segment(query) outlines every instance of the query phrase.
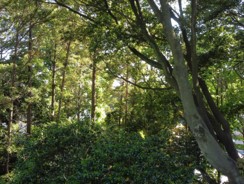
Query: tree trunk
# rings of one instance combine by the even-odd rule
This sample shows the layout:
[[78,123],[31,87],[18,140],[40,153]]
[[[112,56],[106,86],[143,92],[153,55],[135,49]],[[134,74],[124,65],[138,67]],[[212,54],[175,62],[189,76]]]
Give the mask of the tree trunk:
[[1,44],[0,51],[0,59],[2,62],[3,58],[3,46]]
[[77,99],[76,97],[77,101],[77,121],[80,122],[80,118],[81,112],[80,113],[81,109],[81,94],[82,96],[81,91],[81,84],[78,85]]
[[[217,125],[213,125],[213,127],[217,133],[218,137],[220,141],[225,147],[227,152],[232,159],[236,161],[239,157],[237,151],[236,151],[234,143],[231,136],[231,133],[229,125],[227,121],[223,116],[214,102],[208,89],[207,86],[204,81],[200,78],[199,79],[199,83],[203,93],[214,116],[217,122]],[[216,126],[220,127],[218,131]]]
[[68,41],[67,45],[66,56],[64,63],[63,71],[62,76],[62,80],[60,88],[60,97],[58,106],[57,121],[61,120],[60,119],[61,110],[63,97],[63,93],[65,84],[66,72],[68,64],[69,57],[70,53],[70,49],[71,41]]
[[95,58],[92,58],[93,61],[92,66],[92,90],[91,94],[92,92],[91,96],[92,94],[91,99],[91,123],[93,124],[95,121],[96,105],[96,63]]
[[[29,37],[28,54],[28,86],[29,90],[31,89],[32,85],[32,55],[33,50],[32,33],[32,26],[30,22],[29,29]],[[32,102],[28,102],[27,111],[27,134],[31,134],[32,118]],[[32,96],[31,92],[29,92],[28,95],[30,97]]]
[[[166,0],[160,0],[162,17],[157,17],[162,20],[164,27],[165,35],[167,40],[169,44],[173,55],[174,63],[174,69],[173,74],[177,82],[179,88],[180,96],[183,105],[185,117],[190,128],[193,133],[200,148],[203,154],[208,161],[218,170],[228,177],[231,183],[241,184],[244,183],[244,179],[241,176],[237,168],[234,160],[233,160],[225,153],[216,140],[209,131],[198,111],[194,101],[192,93],[192,89],[188,80],[188,74],[187,67],[184,61],[183,54],[180,43],[177,39],[173,31],[169,9],[170,10]],[[158,10],[157,6],[153,0],[148,0],[148,1],[154,12],[156,15]]]
[[124,121],[125,127],[127,125],[128,121],[128,98],[129,94],[128,89],[129,86],[128,85],[129,72],[128,71],[128,64],[126,64],[126,74],[125,89],[125,110]]
[[52,60],[52,56],[51,55],[52,65],[52,76],[51,91],[51,120],[53,121],[55,118],[55,90],[56,86],[55,82],[56,74],[56,42],[55,44],[54,48],[55,47],[53,55],[54,55]]
[[9,169],[10,155],[11,157],[9,150],[9,149],[11,145],[11,129],[13,122],[13,104],[12,102],[12,107],[10,108],[9,117],[8,125],[7,130],[8,130],[7,135],[7,150],[6,165],[6,173],[9,173]]
[[[195,91],[198,91],[198,61],[196,51],[196,16],[197,12],[196,8],[197,4],[197,0],[192,0],[191,7],[192,11],[191,22],[191,59],[192,73],[192,77],[193,87]],[[197,97],[198,98],[199,98],[198,94]]]

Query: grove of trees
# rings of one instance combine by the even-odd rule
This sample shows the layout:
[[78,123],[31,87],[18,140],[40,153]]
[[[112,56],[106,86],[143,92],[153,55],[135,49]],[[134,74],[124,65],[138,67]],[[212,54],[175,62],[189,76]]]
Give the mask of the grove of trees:
[[237,150],[244,150],[244,145],[235,145],[234,140],[244,141],[244,30],[244,5],[243,0],[87,0],[1,0],[0,5],[0,168],[0,183],[106,183],[214,183],[221,183],[221,175],[227,176],[230,184],[244,184],[244,162]]

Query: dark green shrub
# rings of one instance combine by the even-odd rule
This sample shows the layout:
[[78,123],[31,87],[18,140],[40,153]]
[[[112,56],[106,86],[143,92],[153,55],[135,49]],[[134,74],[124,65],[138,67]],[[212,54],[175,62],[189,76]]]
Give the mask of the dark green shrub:
[[81,183],[88,181],[91,183],[136,183],[140,184],[147,183],[163,183],[167,184],[174,183],[189,183],[193,177],[193,167],[178,167],[180,160],[180,158],[173,158],[173,152],[171,156],[166,150],[168,134],[163,133],[159,134],[142,139],[142,138],[138,133],[119,132],[116,134],[111,134],[104,138],[97,141],[95,148],[91,153],[89,159],[82,164],[82,169],[86,174],[82,176]]
[[9,183],[28,184],[53,184],[58,184],[65,183],[69,184],[90,183],[136,183],[140,184],[147,183],[163,183],[167,184],[174,183],[191,183],[193,176],[193,166],[182,167],[181,158],[178,154],[174,156],[174,153],[170,153],[167,148],[169,135],[163,131],[157,135],[149,136],[144,139],[138,133],[126,132],[121,130],[114,132],[108,130],[104,131],[97,127],[90,128],[89,126],[76,123],[63,122],[59,124],[55,123],[50,123],[40,128],[36,128],[31,136],[26,139],[20,141],[24,141],[24,148],[19,154],[19,159],[18,164],[13,173],[13,180]]
[[88,153],[90,147],[96,139],[96,134],[98,131],[95,132],[90,130],[88,126],[75,123],[63,122],[58,124],[53,122],[41,127],[35,129],[31,136],[23,140],[24,144],[24,148],[19,154],[18,159],[19,159],[17,167],[14,172],[14,176],[13,183],[24,183],[22,184],[31,183],[64,183],[68,181],[72,181],[75,175],[78,171],[80,160],[84,159]]

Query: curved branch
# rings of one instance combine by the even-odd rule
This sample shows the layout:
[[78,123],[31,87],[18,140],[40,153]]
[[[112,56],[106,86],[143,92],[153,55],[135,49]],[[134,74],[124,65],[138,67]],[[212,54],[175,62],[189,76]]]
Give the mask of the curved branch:
[[161,63],[163,67],[162,68],[164,71],[166,78],[167,82],[169,82],[178,92],[178,87],[175,79],[173,76],[173,69],[170,64],[166,57],[163,55],[159,48],[159,47],[156,42],[152,37],[146,28],[145,21],[144,23],[143,16],[141,10],[140,5],[138,1],[136,1],[136,5],[134,1],[135,0],[130,0],[131,7],[133,12],[136,17],[136,22],[139,27],[141,30],[142,35],[146,38],[145,39],[151,47],[153,50],[157,58],[159,63]]
[[56,4],[63,7],[76,14],[77,14],[82,17],[94,23],[95,21],[95,20],[91,18],[86,15],[81,13],[78,11],[77,11],[65,4],[56,0],[53,0],[57,3]]
[[104,0],[105,6],[107,10],[109,15],[113,18],[116,23],[117,25],[118,23],[118,21],[116,17],[112,12],[110,9],[110,8],[108,4],[107,0]]
[[154,90],[163,91],[173,89],[170,87],[163,88],[155,87],[150,87],[142,86],[131,81],[123,77],[116,74],[108,68],[110,74],[111,74],[117,78],[121,79],[126,82],[127,82],[132,85],[142,89],[149,90]]
[[136,49],[134,47],[128,46],[131,52],[144,61],[148,64],[154,67],[159,69],[163,69],[162,65],[159,63],[149,58],[143,54],[141,53]]

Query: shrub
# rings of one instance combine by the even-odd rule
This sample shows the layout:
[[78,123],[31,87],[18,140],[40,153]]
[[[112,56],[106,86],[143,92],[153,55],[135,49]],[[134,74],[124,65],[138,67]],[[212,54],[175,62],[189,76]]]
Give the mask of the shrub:
[[21,140],[24,144],[23,150],[19,153],[17,166],[13,173],[13,178],[10,183],[26,184],[27,183],[55,184],[66,183],[72,184],[87,183],[150,183],[163,183],[167,184],[174,183],[189,183],[193,177],[193,167],[179,167],[181,160],[179,156],[175,156],[167,151],[168,134],[164,132],[153,136],[149,136],[144,139],[138,133],[126,132],[121,130],[114,132],[107,130],[105,131],[98,127],[90,127],[84,124],[64,122],[62,123],[50,123],[42,127],[34,129],[33,134],[29,137]]

